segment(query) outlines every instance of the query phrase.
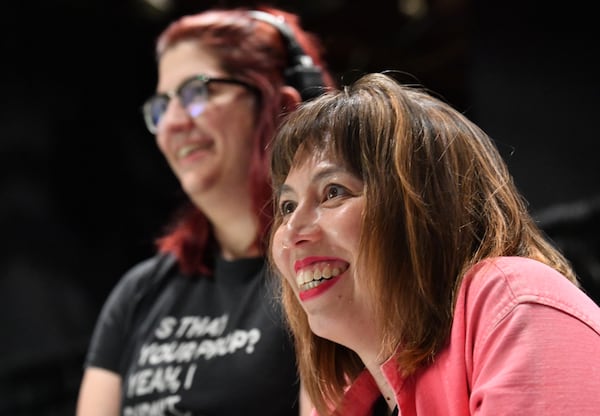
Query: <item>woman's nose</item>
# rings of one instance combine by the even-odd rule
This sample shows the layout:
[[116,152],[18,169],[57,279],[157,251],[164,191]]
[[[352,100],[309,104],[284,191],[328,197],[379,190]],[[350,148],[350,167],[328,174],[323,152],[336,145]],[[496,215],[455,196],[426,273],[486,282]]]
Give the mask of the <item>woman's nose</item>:
[[193,120],[183,106],[178,97],[173,97],[169,102],[163,116],[160,124],[163,129],[170,129],[190,126],[193,124]]
[[289,216],[287,222],[283,225],[285,233],[284,241],[284,245],[289,247],[318,240],[321,231],[318,210],[309,205],[298,205],[294,211]]

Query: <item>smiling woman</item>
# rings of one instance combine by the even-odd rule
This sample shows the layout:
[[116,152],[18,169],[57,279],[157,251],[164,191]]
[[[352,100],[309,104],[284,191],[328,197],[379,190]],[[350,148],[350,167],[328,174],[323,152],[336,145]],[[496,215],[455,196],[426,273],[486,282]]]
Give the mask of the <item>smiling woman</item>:
[[405,87],[386,74],[370,74],[340,91],[332,91],[308,103],[287,117],[274,139],[271,165],[276,207],[270,252],[272,264],[282,279],[284,309],[296,340],[300,373],[319,415],[369,416],[374,414],[429,415],[565,414],[592,415],[600,408],[600,376],[600,308],[581,291],[568,261],[544,237],[531,218],[494,143],[482,130],[448,105],[419,89]]
[[[254,87],[247,88],[248,82],[240,81],[225,73],[218,57],[210,48],[199,46],[197,40],[182,40],[161,53],[159,64],[158,94],[148,101],[156,103],[167,95],[166,91],[178,90],[189,94],[166,102],[163,114],[153,114],[157,119],[156,138],[157,144],[186,193],[207,216],[214,218],[225,214],[225,210],[239,210],[232,218],[238,218],[241,229],[248,229],[249,233],[240,233],[235,235],[246,235],[248,241],[241,240],[242,247],[226,246],[222,249],[244,251],[256,238],[249,226],[256,227],[252,212],[250,192],[247,175],[251,168],[256,130],[257,96]],[[205,82],[202,89],[198,80],[233,79],[238,82]],[[220,221],[214,224],[221,233]],[[223,199],[234,197],[236,202]]]
[[[359,223],[364,204],[363,185],[362,181],[329,161],[315,157],[309,159],[290,172],[285,184],[279,193],[279,212],[283,221],[275,232],[273,239],[274,251],[284,247],[276,258],[280,270],[287,270],[291,286],[297,288],[300,299],[304,301],[317,296],[339,282],[341,277],[353,272],[348,270],[350,264],[346,259],[356,257],[358,253],[359,233]],[[309,243],[314,240],[318,240],[322,249],[328,248],[328,255],[324,256]],[[297,247],[292,258],[289,248],[293,246]],[[321,222],[327,223],[328,227],[324,228],[317,226]]]
[[156,415],[228,415],[295,416],[310,411],[299,384],[293,346],[265,269],[266,238],[272,218],[267,148],[282,114],[294,110],[303,98],[314,96],[333,83],[320,58],[320,42],[300,27],[297,16],[277,9],[211,10],[176,20],[157,39],[158,80],[155,94],[143,105],[144,121],[190,202],[157,242],[158,254],[133,267],[119,282],[104,305],[91,340],[78,402],[77,416]]
[[[291,170],[279,194],[279,215],[282,223],[275,229],[273,237],[273,257],[277,267],[287,279],[289,286],[302,303],[308,317],[312,331],[317,335],[345,345],[355,343],[351,340],[353,333],[363,337],[375,336],[372,325],[357,318],[368,314],[368,306],[361,295],[361,281],[357,279],[356,260],[359,254],[360,222],[365,203],[362,180],[324,157],[315,156],[308,158]],[[351,326],[356,332],[347,331]],[[364,324],[362,328],[356,327]]]

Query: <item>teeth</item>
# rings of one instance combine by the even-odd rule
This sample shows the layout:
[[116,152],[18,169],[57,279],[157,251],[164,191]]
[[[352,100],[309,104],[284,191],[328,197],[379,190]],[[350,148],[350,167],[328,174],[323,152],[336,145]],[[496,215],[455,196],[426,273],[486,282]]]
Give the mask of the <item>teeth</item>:
[[297,276],[297,283],[300,287],[301,286],[312,281],[313,279],[313,273],[307,270],[302,270]]
[[318,286],[321,283],[317,281],[313,281],[313,282],[308,283],[304,285],[303,285],[302,289],[305,290],[311,289]]
[[177,152],[177,157],[181,158],[185,157],[194,151],[199,149],[203,149],[205,150],[210,148],[211,144],[208,142],[195,142],[197,143],[193,143],[186,145],[182,146]]
[[195,145],[190,145],[184,146],[178,150],[178,154],[177,152],[178,157],[182,158],[188,155],[197,148],[200,146],[193,144]]
[[341,269],[338,267],[332,267],[328,264],[324,266],[322,270],[318,267],[312,270],[305,269],[300,271],[297,275],[296,279],[298,286],[305,290],[318,286],[322,281],[324,279],[329,279],[338,275],[341,273]]

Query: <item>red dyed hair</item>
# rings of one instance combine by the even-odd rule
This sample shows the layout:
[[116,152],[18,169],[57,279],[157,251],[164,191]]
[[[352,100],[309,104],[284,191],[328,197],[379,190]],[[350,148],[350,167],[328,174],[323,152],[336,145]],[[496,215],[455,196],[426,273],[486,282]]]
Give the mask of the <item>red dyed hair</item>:
[[[204,47],[210,48],[219,59],[223,69],[232,76],[256,86],[260,93],[256,129],[252,140],[254,144],[249,174],[254,209],[259,222],[258,244],[263,254],[266,247],[267,237],[272,218],[271,191],[267,147],[279,123],[282,113],[280,106],[280,87],[285,85],[284,70],[288,64],[287,50],[281,35],[277,29],[268,24],[250,17],[246,8],[225,9],[215,9],[184,17],[170,24],[158,38],[156,50],[159,59],[165,51],[184,40],[196,40]],[[214,248],[214,237],[212,227],[204,214],[193,206],[179,216],[166,235],[156,240],[160,252],[171,252],[177,257],[181,270],[188,274],[198,273],[210,274],[212,269],[210,261],[212,257],[210,250]],[[327,86],[334,86],[333,79],[327,71],[321,58],[322,46],[317,38],[300,27],[298,16],[275,8],[263,7],[256,9],[281,17],[292,30],[298,43],[313,60],[314,64],[322,68],[324,81]]]

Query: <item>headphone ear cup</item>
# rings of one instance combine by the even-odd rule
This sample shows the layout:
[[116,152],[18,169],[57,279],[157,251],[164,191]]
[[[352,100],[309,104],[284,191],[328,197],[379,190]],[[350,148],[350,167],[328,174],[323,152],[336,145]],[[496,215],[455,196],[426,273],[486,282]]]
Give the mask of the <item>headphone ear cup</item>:
[[309,66],[299,65],[287,68],[285,72],[286,82],[291,86],[298,90],[303,101],[307,101],[320,95],[324,92],[326,88],[324,84],[321,70],[317,67],[313,65]]

